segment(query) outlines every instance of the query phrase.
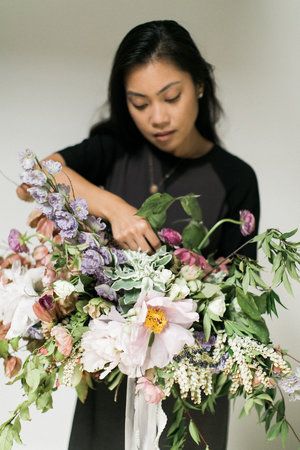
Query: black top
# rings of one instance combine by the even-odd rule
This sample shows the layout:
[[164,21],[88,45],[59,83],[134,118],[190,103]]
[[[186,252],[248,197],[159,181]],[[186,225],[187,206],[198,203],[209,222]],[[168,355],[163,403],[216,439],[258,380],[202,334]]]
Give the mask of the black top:
[[[138,208],[150,194],[149,189],[151,182],[149,155],[150,151],[152,156],[154,182],[158,183],[162,180],[164,175],[176,167],[170,178],[166,180],[162,187],[163,191],[175,196],[191,193],[200,194],[198,201],[202,209],[204,224],[209,228],[219,220],[225,217],[239,220],[239,210],[248,209],[253,213],[256,219],[256,227],[255,234],[257,233],[260,211],[258,187],[256,176],[253,170],[248,164],[218,145],[214,146],[206,155],[195,159],[187,159],[179,158],[158,149],[148,142],[132,151],[127,151],[114,135],[106,132],[92,136],[75,145],[71,146],[59,151],[68,166],[73,169],[94,184],[103,186],[108,190],[118,195],[132,205]],[[237,224],[225,224],[214,234],[209,246],[205,251],[206,255],[214,251],[216,256],[226,256],[243,244],[248,238],[243,237]],[[183,227],[185,222],[176,222],[187,217],[177,201],[169,210],[166,226],[175,227],[179,232]],[[240,253],[255,258],[256,254],[256,246],[252,244],[242,249]]]

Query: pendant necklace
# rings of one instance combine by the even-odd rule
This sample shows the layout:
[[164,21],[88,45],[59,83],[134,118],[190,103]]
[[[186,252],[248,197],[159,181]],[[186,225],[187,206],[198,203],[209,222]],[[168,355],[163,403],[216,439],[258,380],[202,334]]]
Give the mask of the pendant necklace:
[[149,151],[148,154],[149,169],[150,181],[149,192],[152,194],[158,193],[161,187],[164,183],[166,181],[173,175],[178,168],[183,162],[185,160],[181,159],[180,159],[177,164],[176,164],[157,182],[154,181],[154,170],[153,157],[151,151]]

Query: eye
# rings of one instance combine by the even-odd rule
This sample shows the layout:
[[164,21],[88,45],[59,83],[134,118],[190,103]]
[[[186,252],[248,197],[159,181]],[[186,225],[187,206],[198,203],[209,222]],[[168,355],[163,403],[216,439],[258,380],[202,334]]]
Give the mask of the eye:
[[136,109],[141,110],[145,109],[147,105],[146,104],[142,105],[134,105],[133,103],[133,105]]
[[166,99],[166,101],[170,103],[175,103],[178,99],[179,101],[179,99],[181,95],[182,94],[179,94],[175,97],[170,99]]

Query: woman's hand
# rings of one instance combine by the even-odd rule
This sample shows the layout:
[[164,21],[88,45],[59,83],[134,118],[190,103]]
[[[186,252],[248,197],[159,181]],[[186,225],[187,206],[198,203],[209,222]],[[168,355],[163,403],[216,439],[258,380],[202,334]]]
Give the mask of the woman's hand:
[[115,198],[111,208],[111,212],[107,212],[107,217],[111,225],[113,237],[122,248],[133,250],[141,250],[151,254],[161,246],[161,242],[146,219],[136,215],[137,209],[126,202],[122,199],[115,196]]

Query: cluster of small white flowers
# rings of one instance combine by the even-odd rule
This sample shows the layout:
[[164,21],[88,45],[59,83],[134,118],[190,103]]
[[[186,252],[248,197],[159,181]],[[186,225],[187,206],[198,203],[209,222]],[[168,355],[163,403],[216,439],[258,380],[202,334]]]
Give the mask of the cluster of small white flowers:
[[227,337],[226,333],[221,331],[216,335],[216,342],[215,342],[212,356],[214,364],[219,362],[221,357],[224,355],[225,343],[227,339]]
[[[241,384],[243,385],[246,392],[251,394],[252,390],[252,373],[246,361],[245,357],[245,353],[240,341],[239,342],[240,337],[230,338],[229,337],[228,342],[230,347],[233,352],[233,359],[238,365],[238,370],[240,377]],[[236,392],[236,384],[238,381],[238,379],[235,379],[234,386],[229,390],[233,393]]]
[[78,364],[78,354],[77,354],[72,357],[71,356],[66,364],[65,364],[63,372],[62,380],[62,384],[68,387],[72,387],[72,381],[75,368]]
[[255,384],[261,384],[266,388],[270,388],[274,387],[274,382],[272,378],[268,376],[261,366],[258,366],[254,374],[253,385],[255,388]]
[[213,372],[211,367],[201,367],[200,365],[196,365],[187,358],[183,358],[177,363],[173,363],[169,365],[168,372],[173,375],[165,381],[164,393],[168,396],[174,383],[178,383],[180,390],[181,397],[186,398],[190,392],[191,399],[196,405],[201,403],[202,390],[207,395],[212,394],[212,376]]

